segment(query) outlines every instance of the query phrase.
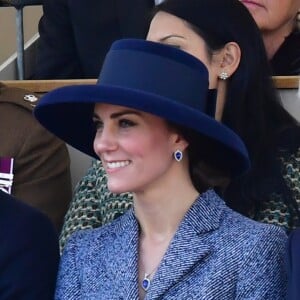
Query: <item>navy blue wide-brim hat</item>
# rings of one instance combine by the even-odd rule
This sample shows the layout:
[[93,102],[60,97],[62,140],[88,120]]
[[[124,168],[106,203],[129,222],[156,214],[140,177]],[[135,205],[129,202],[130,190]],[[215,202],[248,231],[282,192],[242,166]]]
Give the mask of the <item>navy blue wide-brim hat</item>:
[[[228,171],[233,177],[245,172],[250,167],[248,153],[243,143],[237,134],[227,127],[214,119],[214,111],[211,113],[211,108],[215,103],[215,97],[210,96],[215,93],[208,89],[208,70],[202,62],[190,54],[170,46],[148,41],[135,39],[123,39],[113,43],[105,59],[97,84],[69,86],[56,89],[44,95],[34,111],[35,116],[43,126],[70,145],[91,156],[98,158],[93,148],[93,142],[96,132],[92,119],[95,103],[104,103],[129,107],[155,115],[196,132],[202,140],[210,144],[209,151],[199,153],[199,156],[204,155],[203,159],[224,170]],[[204,150],[207,144],[203,143]]]

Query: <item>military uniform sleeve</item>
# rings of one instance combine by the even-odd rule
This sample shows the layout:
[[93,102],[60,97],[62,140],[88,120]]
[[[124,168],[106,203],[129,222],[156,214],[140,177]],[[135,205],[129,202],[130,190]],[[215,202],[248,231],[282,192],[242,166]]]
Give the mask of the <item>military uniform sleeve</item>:
[[64,142],[57,138],[41,126],[36,120],[32,120],[31,129],[18,153],[15,168],[17,174],[13,186],[13,195],[25,201],[31,205],[38,208],[49,216],[55,225],[58,231],[60,231],[63,221],[64,216],[72,197],[72,193],[70,167],[70,161],[68,151]]

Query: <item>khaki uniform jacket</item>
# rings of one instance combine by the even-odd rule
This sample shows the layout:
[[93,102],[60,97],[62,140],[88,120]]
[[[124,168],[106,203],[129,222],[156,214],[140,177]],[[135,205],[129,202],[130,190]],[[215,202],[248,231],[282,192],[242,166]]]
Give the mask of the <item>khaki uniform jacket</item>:
[[[12,193],[15,197],[47,214],[54,223],[57,229],[60,230],[67,209],[72,196],[70,169],[70,161],[68,151],[66,145],[40,125],[33,115],[32,110],[40,97],[24,89],[12,88],[7,87],[0,83],[0,157],[7,157],[14,158]],[[24,99],[37,100],[32,102]]]

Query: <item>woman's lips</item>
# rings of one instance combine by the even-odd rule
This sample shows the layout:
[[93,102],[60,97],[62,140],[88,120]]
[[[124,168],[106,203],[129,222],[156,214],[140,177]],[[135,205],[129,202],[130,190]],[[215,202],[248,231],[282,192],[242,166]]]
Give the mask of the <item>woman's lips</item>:
[[264,8],[264,7],[263,5],[259,3],[254,1],[242,0],[241,2],[247,7],[259,7]]

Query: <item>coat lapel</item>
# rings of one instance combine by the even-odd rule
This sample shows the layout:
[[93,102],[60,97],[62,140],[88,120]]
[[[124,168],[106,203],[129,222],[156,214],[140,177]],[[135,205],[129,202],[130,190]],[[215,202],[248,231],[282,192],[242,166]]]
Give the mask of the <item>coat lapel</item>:
[[[171,288],[180,283],[181,279],[186,276],[194,270],[195,266],[199,266],[210,254],[212,250],[206,241],[211,232],[215,230],[219,227],[220,217],[223,212],[225,205],[221,199],[216,195],[214,191],[210,190],[199,197],[189,210],[180,225],[164,256],[152,281],[145,299],[158,299],[167,293]],[[138,300],[138,262],[139,226],[132,209],[122,216],[121,228],[115,231],[119,233],[112,246],[107,248],[107,252],[108,260],[103,268],[107,277],[108,281],[112,284],[111,289],[115,289],[117,295],[122,296],[126,295],[126,299]]]
[[172,241],[152,281],[151,287],[147,293],[146,299],[157,299],[162,297],[168,290],[181,281],[181,279],[193,270],[195,266],[201,264],[207,256],[209,256],[211,252],[211,248],[206,242],[206,237],[209,232],[213,231],[219,227],[220,219],[220,215],[222,211],[223,202],[219,198],[215,200],[216,194],[212,191],[208,191],[202,196],[198,198],[186,215]]
[[185,275],[189,273],[194,266],[202,261],[210,253],[210,247],[201,241],[201,238],[194,232],[188,231],[181,229],[172,242],[155,275],[152,282],[152,289],[149,289],[146,299],[159,299],[171,288],[179,282]]
[[121,296],[122,295],[126,295],[126,299],[138,299],[138,276],[137,278],[138,270],[138,245],[139,227],[131,208],[122,218],[125,220],[121,223],[121,227],[117,232],[119,233],[112,246],[108,248],[107,254],[108,258],[105,273],[109,276],[108,280],[111,284],[111,288],[116,290],[111,292]]

